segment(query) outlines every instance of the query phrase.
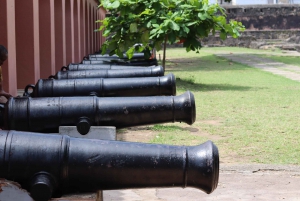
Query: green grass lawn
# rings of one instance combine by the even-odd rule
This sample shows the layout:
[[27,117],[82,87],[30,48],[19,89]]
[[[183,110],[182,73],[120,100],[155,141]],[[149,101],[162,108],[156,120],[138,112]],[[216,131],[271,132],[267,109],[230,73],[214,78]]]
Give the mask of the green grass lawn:
[[[218,146],[220,153],[220,160],[225,159],[232,160],[232,162],[247,162],[282,164],[300,164],[300,126],[299,122],[300,118],[300,83],[286,78],[243,65],[231,62],[213,55],[219,49],[209,48],[203,48],[200,54],[192,53],[185,53],[185,49],[167,49],[167,61],[166,73],[173,72],[177,79],[177,95],[181,94],[189,89],[195,95],[197,114],[196,122],[191,126],[182,123],[159,125],[153,127],[152,129],[158,131],[158,135],[150,142],[159,143],[193,145],[198,144],[210,139]],[[233,48],[232,50],[227,48],[221,51],[240,51],[244,49]],[[260,51],[258,50],[249,50],[244,48],[245,51]]]

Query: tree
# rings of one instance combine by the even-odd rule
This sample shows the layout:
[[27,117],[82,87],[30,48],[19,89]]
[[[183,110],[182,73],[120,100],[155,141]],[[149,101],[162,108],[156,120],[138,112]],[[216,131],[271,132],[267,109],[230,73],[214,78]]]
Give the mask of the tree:
[[226,39],[228,34],[235,38],[240,37],[240,31],[244,30],[244,26],[239,22],[232,20],[227,23],[225,10],[217,4],[209,4],[207,0],[101,0],[99,4],[111,14],[103,20],[97,22],[101,23],[99,30],[104,30],[103,35],[110,38],[102,46],[102,53],[109,51],[109,55],[116,54],[123,58],[123,52],[126,51],[127,56],[132,59],[134,52],[144,52],[146,57],[150,57],[150,50],[155,47],[158,51],[162,49],[161,44],[163,44],[163,67],[165,67],[166,49],[166,43],[173,44],[181,40],[187,52],[192,51],[200,52],[201,44],[201,39],[208,36],[210,33],[214,34],[219,31],[221,39]]

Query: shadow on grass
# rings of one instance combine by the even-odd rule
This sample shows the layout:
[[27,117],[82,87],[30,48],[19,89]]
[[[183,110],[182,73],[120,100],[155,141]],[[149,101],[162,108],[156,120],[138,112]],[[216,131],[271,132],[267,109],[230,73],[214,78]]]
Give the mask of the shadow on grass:
[[251,88],[253,87],[239,86],[227,84],[209,84],[194,83],[189,80],[185,80],[178,78],[176,80],[176,85],[178,89],[194,91],[196,92],[199,91],[245,91],[253,89]]
[[225,58],[218,57],[213,55],[209,55],[209,56],[196,57],[186,58],[182,58],[174,59],[174,58],[167,60],[166,66],[166,70],[171,72],[174,71],[219,71],[238,70],[242,70],[246,68],[252,68],[246,65],[234,62]]

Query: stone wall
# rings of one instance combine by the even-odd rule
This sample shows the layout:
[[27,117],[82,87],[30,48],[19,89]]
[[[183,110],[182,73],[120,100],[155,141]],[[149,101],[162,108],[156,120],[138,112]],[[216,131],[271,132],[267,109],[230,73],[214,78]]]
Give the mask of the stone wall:
[[281,30],[285,29],[296,30],[300,30],[300,5],[294,4],[288,4],[282,5],[263,5],[241,6],[223,6],[227,11],[227,15],[228,19],[233,19],[242,22],[245,26],[247,30]]
[[216,36],[211,36],[202,40],[202,45],[213,46],[234,46],[256,48],[264,48],[270,46],[280,48],[288,47],[293,50],[300,50],[300,5],[294,5],[290,4],[286,5],[262,5],[240,6],[223,6],[227,11],[227,16],[228,20],[233,19],[242,22],[246,28],[246,31],[242,33],[241,37],[237,39],[234,39],[230,37],[224,41],[216,34]]

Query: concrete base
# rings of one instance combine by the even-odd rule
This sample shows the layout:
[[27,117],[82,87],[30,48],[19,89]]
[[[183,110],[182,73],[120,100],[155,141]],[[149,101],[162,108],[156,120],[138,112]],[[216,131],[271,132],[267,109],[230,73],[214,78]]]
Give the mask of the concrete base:
[[80,134],[77,130],[76,126],[60,126],[59,129],[59,134],[64,135],[69,135],[70,137],[85,138],[93,139],[110,140],[116,140],[116,127],[102,126],[91,126],[89,132],[85,135]]
[[34,201],[26,190],[22,189],[18,183],[11,181],[6,180],[4,179],[0,179],[0,200],[3,201],[14,201],[18,200],[27,201]]

